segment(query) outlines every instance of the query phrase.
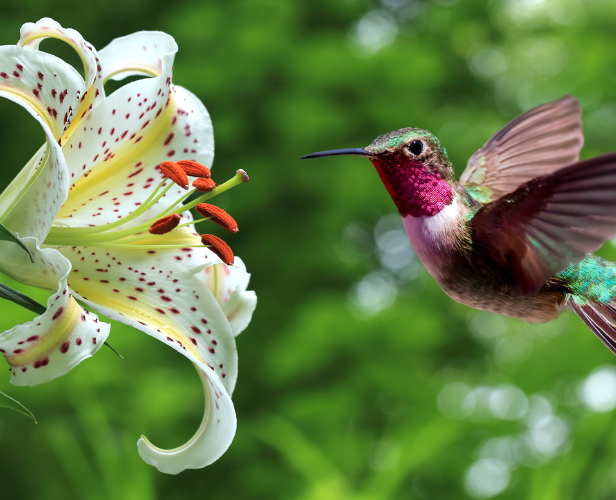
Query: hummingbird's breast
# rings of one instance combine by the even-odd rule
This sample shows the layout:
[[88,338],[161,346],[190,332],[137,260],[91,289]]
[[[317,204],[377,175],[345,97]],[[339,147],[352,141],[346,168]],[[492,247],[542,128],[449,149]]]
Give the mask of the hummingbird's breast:
[[439,212],[432,216],[415,216],[411,215],[403,216],[403,222],[410,241],[418,257],[429,272],[437,281],[447,272],[462,250],[465,238],[463,221],[468,209],[455,198],[452,203],[443,207]]

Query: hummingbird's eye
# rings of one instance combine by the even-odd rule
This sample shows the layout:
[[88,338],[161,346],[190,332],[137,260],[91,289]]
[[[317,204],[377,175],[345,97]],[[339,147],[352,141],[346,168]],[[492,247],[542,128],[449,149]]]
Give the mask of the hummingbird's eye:
[[417,156],[421,154],[424,148],[424,145],[422,141],[418,140],[413,140],[408,147],[409,151],[414,155]]

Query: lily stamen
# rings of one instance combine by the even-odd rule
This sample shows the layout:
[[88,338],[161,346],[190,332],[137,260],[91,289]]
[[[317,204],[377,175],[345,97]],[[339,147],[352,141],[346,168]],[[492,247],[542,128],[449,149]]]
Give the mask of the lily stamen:
[[174,182],[179,186],[186,190],[187,190],[189,186],[189,182],[185,171],[176,163],[170,161],[166,161],[161,163],[159,168],[164,175]]
[[195,177],[200,177],[207,178],[211,177],[211,173],[209,169],[203,165],[193,161],[189,160],[181,160],[176,163],[185,171],[188,176]]
[[231,232],[238,232],[238,227],[236,221],[224,210],[216,206],[206,203],[201,203],[194,208],[200,214],[206,218],[206,220],[210,220]]
[[209,192],[213,190],[216,186],[215,182],[211,178],[207,178],[199,178],[194,181],[193,182],[192,186],[201,192]]
[[210,250],[218,256],[225,264],[229,265],[233,265],[234,261],[234,255],[231,249],[223,240],[216,236],[208,234],[201,235],[201,240],[204,245],[210,248]]
[[[137,209],[121,219],[101,226],[89,227],[71,227],[65,224],[60,226],[56,222],[52,228],[52,232],[59,237],[64,235],[63,229],[66,229],[68,235],[87,235],[104,232],[108,231],[134,219],[142,214],[149,208],[157,203],[169,190],[174,184],[170,183],[166,186],[168,179],[164,178],[161,182],[144,202]],[[159,193],[159,191],[164,185],[165,189]],[[192,190],[189,194],[193,192]]]
[[[54,226],[45,240],[47,244],[60,246],[65,245],[70,241],[69,247],[76,244],[87,246],[106,246],[110,244],[126,244],[149,238],[155,237],[156,233],[148,232],[152,226],[157,226],[157,222],[163,220],[175,220],[174,215],[178,216],[217,195],[241,183],[247,182],[248,177],[243,170],[238,170],[234,177],[192,201],[183,205],[181,204],[197,190],[195,189],[187,191],[170,204],[166,204],[167,208],[163,210],[149,220],[125,229],[115,230],[119,227],[135,219],[154,207],[159,201],[175,184],[174,178],[165,178],[144,203],[135,210],[121,219],[111,223],[100,226],[79,228]],[[172,164],[171,170],[173,176],[180,169],[185,176],[184,172],[177,164],[170,162],[162,162]],[[171,231],[179,226],[171,227],[164,225]],[[232,231],[235,226],[231,223],[229,230]],[[178,227],[192,224],[187,223]]]
[[165,234],[171,231],[176,228],[179,224],[181,217],[179,214],[175,214],[166,216],[156,221],[149,229],[149,233],[159,235]]

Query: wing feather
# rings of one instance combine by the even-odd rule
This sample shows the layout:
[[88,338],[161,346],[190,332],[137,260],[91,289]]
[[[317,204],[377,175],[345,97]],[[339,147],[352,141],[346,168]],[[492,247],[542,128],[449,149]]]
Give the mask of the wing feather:
[[616,152],[571,165],[553,173],[530,180],[511,193],[481,207],[470,221],[474,241],[502,264],[509,267],[512,280],[519,293],[526,295],[535,295],[546,281],[571,263],[577,263],[590,253],[598,249],[606,241],[616,236]]
[[521,184],[535,177],[553,172],[578,160],[583,141],[581,121],[581,109],[576,98],[567,96],[555,101],[532,109],[511,122],[498,132],[480,149],[470,159],[460,179],[460,183],[466,187],[475,186],[486,188],[492,201],[505,194],[513,191]]

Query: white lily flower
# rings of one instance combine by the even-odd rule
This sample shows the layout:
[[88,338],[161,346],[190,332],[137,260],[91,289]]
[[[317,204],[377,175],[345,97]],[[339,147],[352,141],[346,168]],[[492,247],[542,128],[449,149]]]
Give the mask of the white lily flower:
[[[140,32],[115,40],[98,53],[75,30],[65,29],[50,18],[23,25],[17,46],[0,46],[0,95],[23,106],[40,124],[48,140],[0,196],[0,221],[28,247],[34,261],[15,243],[0,240],[0,272],[26,284],[54,291],[47,304],[47,311],[36,319],[0,334],[0,348],[11,368],[11,382],[16,385],[33,385],[57,378],[97,351],[109,335],[109,326],[77,303],[76,298],[101,314],[136,328],[165,343],[192,361],[203,382],[206,404],[202,425],[190,441],[174,450],[161,450],[142,437],[138,442],[139,453],[146,462],[169,474],[206,466],[221,456],[231,443],[237,424],[231,397],[237,375],[236,335],[247,326],[257,301],[254,292],[246,291],[249,276],[239,258],[231,268],[219,261],[220,250],[206,248],[195,232],[189,208],[247,179],[241,170],[236,177],[184,206],[181,202],[189,193],[161,174],[160,163],[188,159],[210,166],[213,158],[213,134],[210,118],[202,102],[184,88],[172,85],[172,64],[177,47],[172,37],[160,32]],[[85,67],[85,79],[71,66],[55,56],[38,50],[41,40],[51,37],[68,42],[78,53]],[[184,224],[163,235],[150,234],[146,229],[164,215]],[[110,78],[118,80],[134,74],[151,77],[127,84],[107,97],[102,84]]]

